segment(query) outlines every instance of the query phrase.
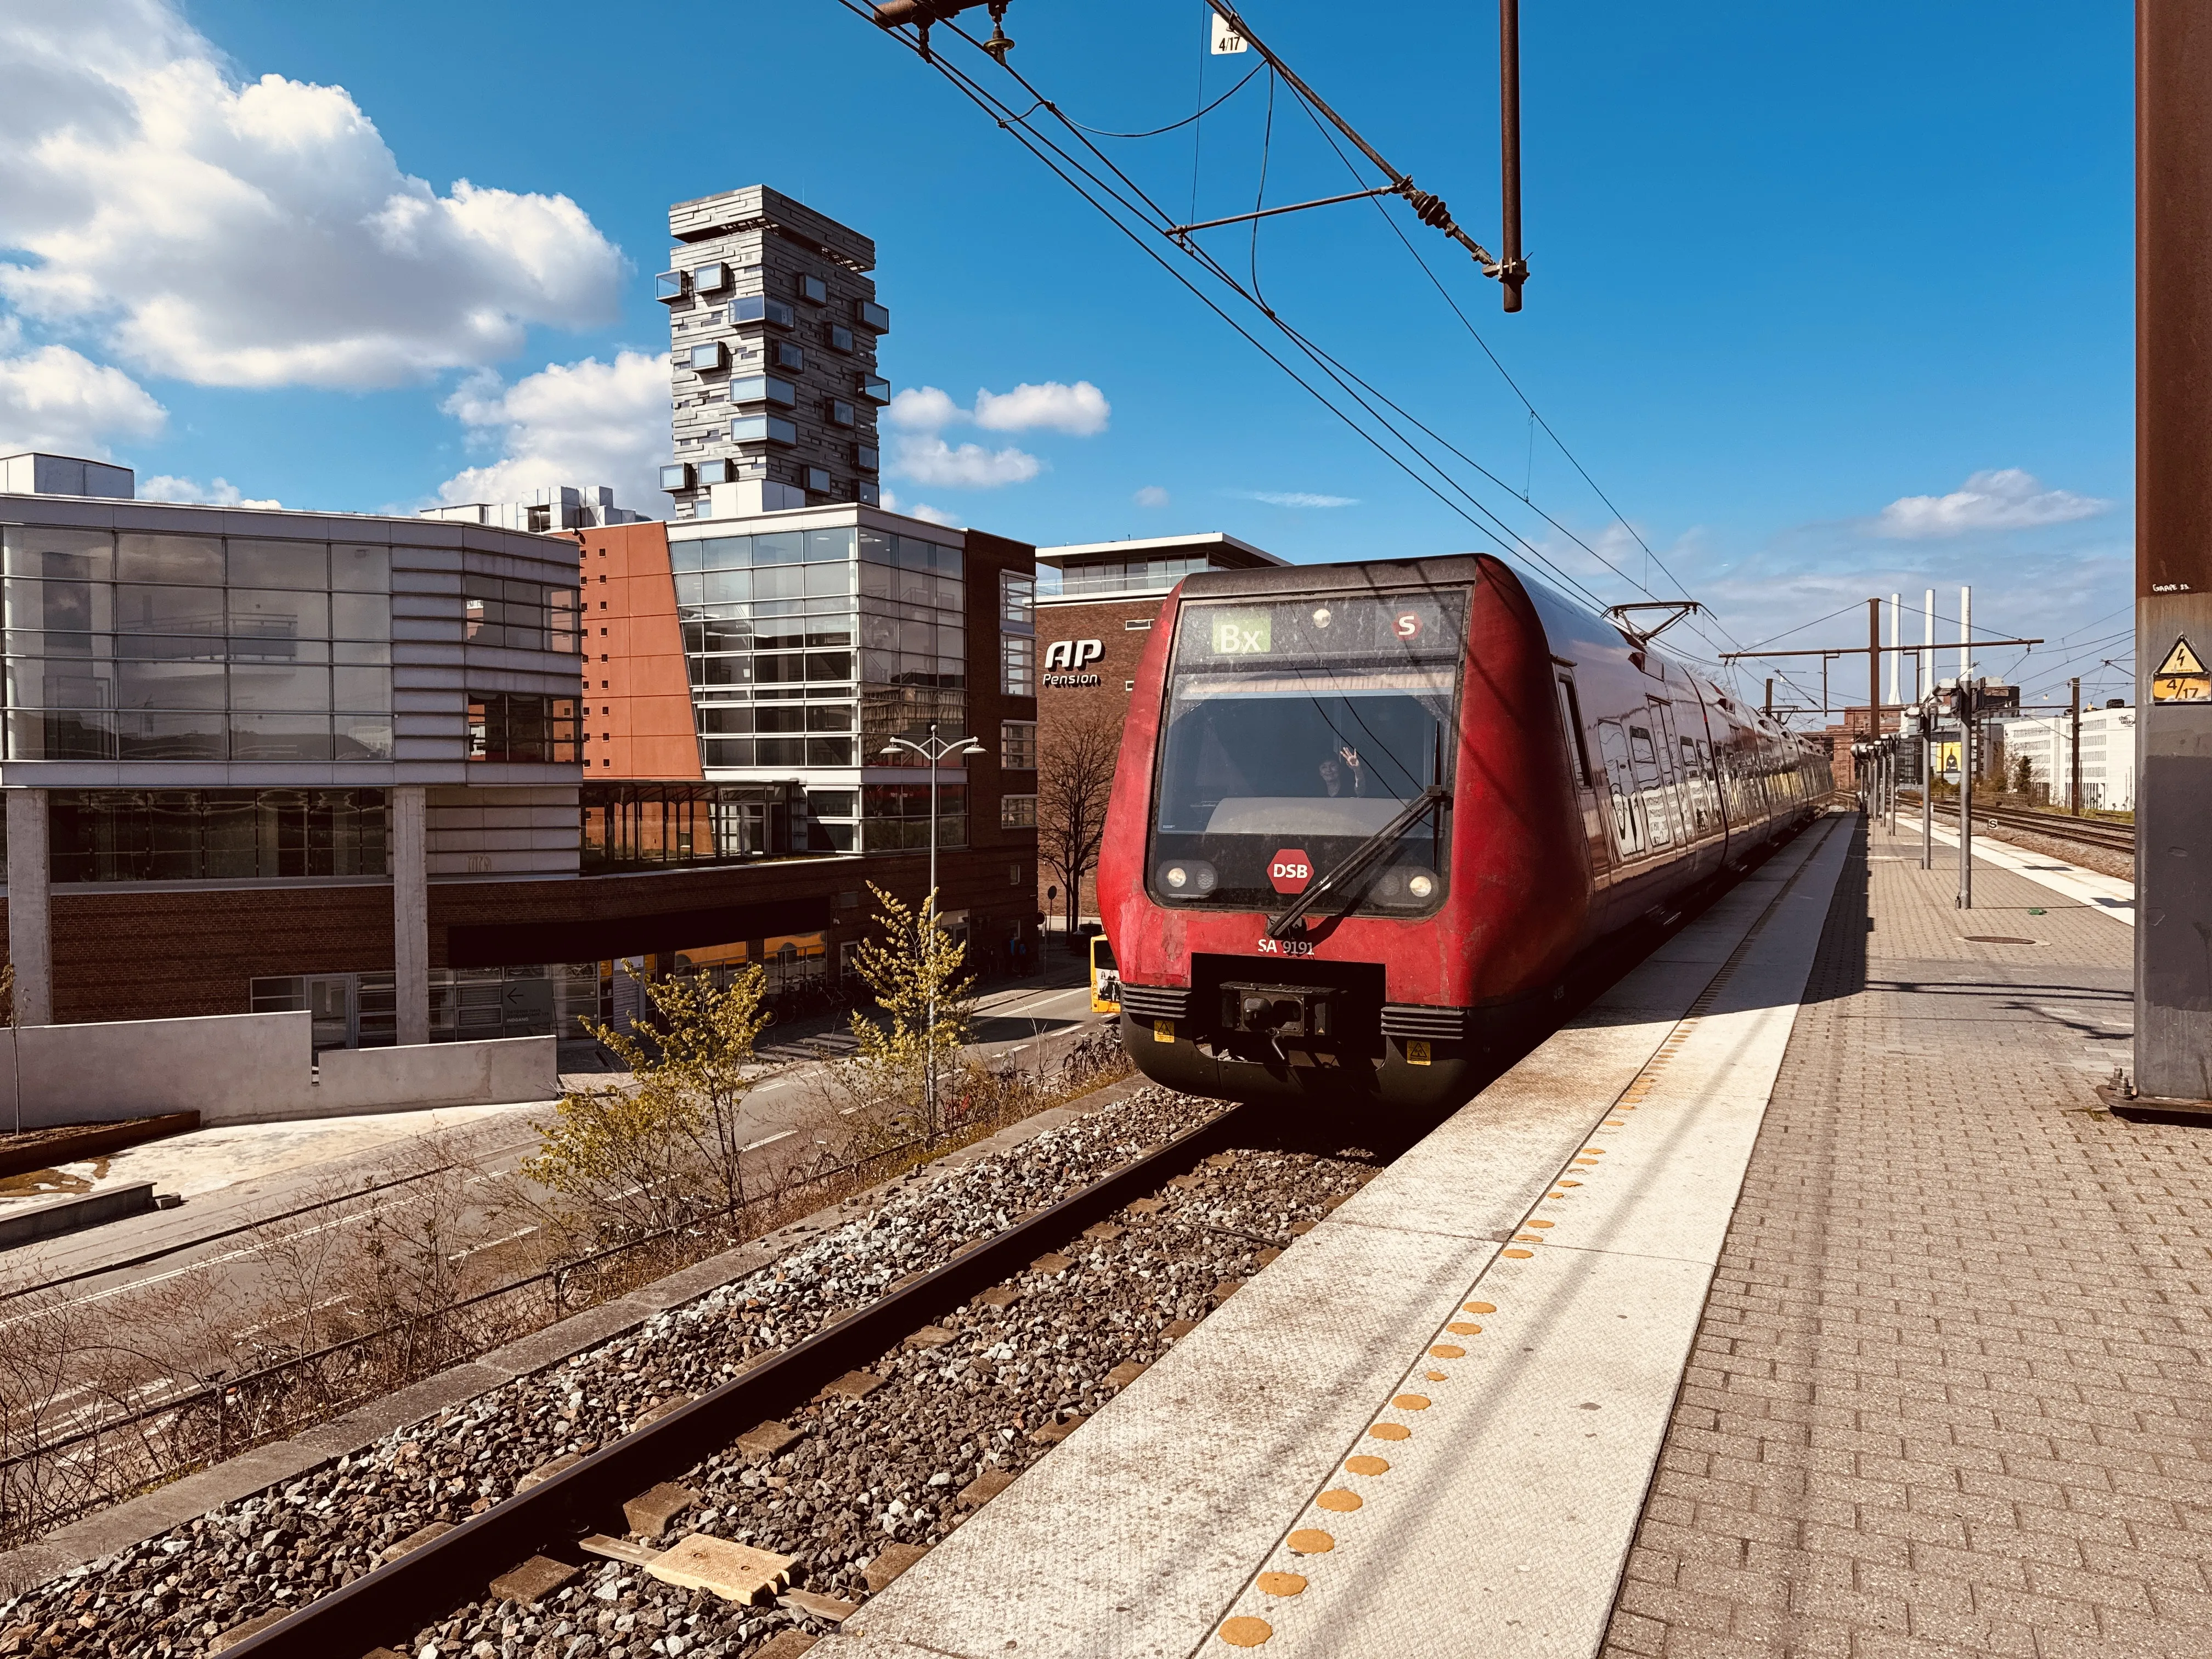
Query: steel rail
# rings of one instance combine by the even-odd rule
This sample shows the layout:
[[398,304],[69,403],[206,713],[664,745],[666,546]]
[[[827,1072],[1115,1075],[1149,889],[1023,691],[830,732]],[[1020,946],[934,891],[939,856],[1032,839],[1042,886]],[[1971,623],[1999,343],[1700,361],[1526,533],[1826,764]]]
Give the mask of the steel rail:
[[[2109,850],[2133,852],[2136,845],[2136,831],[2128,826],[2023,809],[1996,807],[1978,803],[1975,809],[1976,822],[2005,825]],[[1956,805],[1937,802],[1936,815],[1957,817]]]
[[330,1593],[228,1650],[234,1659],[316,1659],[365,1650],[380,1635],[397,1635],[403,1646],[421,1626],[486,1595],[490,1579],[540,1553],[574,1554],[577,1539],[595,1532],[627,1533],[620,1508],[624,1501],[726,1449],[746,1430],[802,1404],[839,1375],[878,1356],[951,1303],[964,1302],[1089,1224],[1154,1189],[1233,1133],[1243,1109],[1235,1107],[828,1326],[793,1348],[774,1357],[400,1558]]

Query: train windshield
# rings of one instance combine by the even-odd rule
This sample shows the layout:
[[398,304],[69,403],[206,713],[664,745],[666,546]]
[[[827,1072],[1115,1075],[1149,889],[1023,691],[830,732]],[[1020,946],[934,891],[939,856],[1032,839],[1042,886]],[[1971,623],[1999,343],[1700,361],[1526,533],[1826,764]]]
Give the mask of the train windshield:
[[[1180,611],[1158,778],[1148,888],[1170,904],[1273,909],[1397,817],[1431,782],[1449,783],[1467,613],[1466,589],[1425,589],[1396,594],[1330,595],[1293,601],[1186,603]],[[1447,813],[1418,823],[1379,866],[1360,908],[1421,911],[1440,901]]]

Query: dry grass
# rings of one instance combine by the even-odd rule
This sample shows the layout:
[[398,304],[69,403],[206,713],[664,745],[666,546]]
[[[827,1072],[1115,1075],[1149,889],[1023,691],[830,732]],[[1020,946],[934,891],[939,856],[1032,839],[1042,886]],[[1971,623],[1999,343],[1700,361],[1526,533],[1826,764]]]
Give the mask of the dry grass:
[[741,1201],[678,1204],[677,1224],[641,1230],[635,1206],[605,1208],[471,1170],[464,1147],[428,1137],[367,1177],[374,1192],[331,1188],[307,1200],[322,1206],[253,1230],[210,1260],[128,1290],[84,1296],[68,1290],[0,1289],[0,1548],[12,1546],[254,1445],[288,1436],[873,1187],[912,1168],[1127,1074],[1129,1064],[1117,1046],[1081,1048],[1054,1073],[993,1073],[969,1067],[948,1080],[944,1125],[932,1136],[901,1115],[862,1115],[811,1161],[746,1184]]

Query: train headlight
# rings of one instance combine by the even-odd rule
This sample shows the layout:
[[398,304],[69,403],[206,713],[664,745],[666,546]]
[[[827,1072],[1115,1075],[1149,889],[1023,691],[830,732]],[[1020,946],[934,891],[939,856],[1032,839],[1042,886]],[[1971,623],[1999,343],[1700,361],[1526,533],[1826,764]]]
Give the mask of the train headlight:
[[1212,892],[1218,884],[1218,875],[1213,866],[1203,860],[1187,860],[1176,861],[1161,867],[1159,873],[1160,884],[1172,896],[1203,896]]
[[1437,890],[1435,878],[1430,874],[1424,872],[1413,875],[1407,882],[1407,890],[1413,898],[1425,901]]

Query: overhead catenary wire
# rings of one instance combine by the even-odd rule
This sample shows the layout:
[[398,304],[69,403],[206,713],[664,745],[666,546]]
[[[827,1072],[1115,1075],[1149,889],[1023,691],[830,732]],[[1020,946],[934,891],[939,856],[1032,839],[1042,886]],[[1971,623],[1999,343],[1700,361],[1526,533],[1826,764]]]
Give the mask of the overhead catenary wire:
[[[890,31],[1177,282],[1399,471],[1507,553],[1528,557],[1590,605],[1603,610],[1606,602],[1539,546],[1504,521],[1428,451],[1385,416],[1354,385],[1368,389],[1199,247],[1184,241],[1177,245],[1202,270],[1251,306],[1391,441],[1385,441],[1316,383],[1231,315],[1213,297],[1163,256],[1152,239],[1139,234],[1130,221],[1154,233],[1172,233],[1175,222],[1127,173],[1090,141],[1084,130],[1009,64],[999,66],[1036,101],[1020,114],[967,73],[935,53],[923,54],[913,39]],[[1039,108],[1047,111],[1099,165],[1103,173],[1036,127],[1030,119]],[[1602,568],[1634,591],[1656,598],[1650,588],[1543,514]],[[1392,404],[1394,412],[1518,500],[1518,492]],[[1618,511],[1515,384],[1516,395],[1616,517]],[[839,0],[857,16],[874,21],[860,0]],[[954,24],[951,31],[980,52],[982,44]],[[1778,677],[1804,695],[1786,673]],[[1631,525],[1630,535],[1650,551]],[[1448,490],[1465,498],[1464,507]]]
[[1264,63],[1256,65],[1232,87],[1209,104],[1206,104],[1191,116],[1160,127],[1137,132],[1125,132],[1090,126],[1062,115],[1068,124],[1092,135],[1111,138],[1135,140],[1161,136],[1195,124],[1232,98],[1267,66]]
[[[961,70],[934,52],[926,61],[1073,189],[1164,270],[1401,471],[1509,553],[1525,553],[1589,603],[1602,607],[1604,602],[1571,574],[1505,526],[1502,533],[1462,507],[1360,423],[1164,258],[1150,240],[1139,236],[1098,198],[1101,194],[1156,230],[1171,228],[1173,222],[1121,169],[1078,134],[1079,141],[1121,182],[1121,189],[1092,172]],[[1208,256],[1196,254],[1200,266],[1249,302],[1255,297]],[[1391,434],[1418,459],[1449,481],[1449,475],[1399,432]],[[1065,117],[1016,72],[1008,70],[1037,101],[1036,105],[1065,122]],[[872,15],[857,0],[839,0],[847,9],[865,18]],[[891,31],[919,58],[916,44]],[[1607,568],[1633,585],[1633,580],[1608,564]],[[981,46],[962,30],[953,29],[971,45]],[[1477,501],[1478,511],[1502,526]]]

